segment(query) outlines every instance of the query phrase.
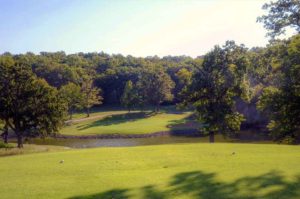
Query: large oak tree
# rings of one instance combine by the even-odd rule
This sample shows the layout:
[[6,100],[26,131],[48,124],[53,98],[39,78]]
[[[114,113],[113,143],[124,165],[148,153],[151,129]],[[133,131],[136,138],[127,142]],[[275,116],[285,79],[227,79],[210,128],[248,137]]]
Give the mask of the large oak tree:
[[59,128],[63,123],[63,119],[66,109],[64,101],[60,98],[56,89],[48,85],[48,84],[45,80],[37,78],[28,64],[26,57],[20,56],[14,58],[13,60],[11,56],[3,56],[0,60],[0,119],[4,120],[9,127],[15,132],[18,142],[18,147],[23,147],[23,137],[40,135],[45,136],[57,132]]
[[185,106],[191,105],[195,108],[195,112],[198,119],[203,125],[202,129],[205,133],[209,133],[210,138],[210,142],[214,142],[214,135],[217,133],[221,133],[225,134],[238,131],[240,128],[241,123],[244,119],[244,116],[237,111],[235,105],[235,100],[239,98],[247,99],[247,80],[245,74],[248,64],[247,58],[245,55],[246,49],[242,46],[238,46],[233,42],[229,40],[223,48],[216,46],[212,51],[205,55],[203,63],[198,69],[196,73],[193,75],[191,83],[183,92],[185,94],[185,98],[183,104]]

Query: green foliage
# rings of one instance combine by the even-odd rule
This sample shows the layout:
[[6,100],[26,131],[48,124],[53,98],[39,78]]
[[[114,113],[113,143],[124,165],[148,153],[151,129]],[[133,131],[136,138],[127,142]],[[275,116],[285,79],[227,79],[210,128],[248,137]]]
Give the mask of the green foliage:
[[90,78],[92,77],[88,77],[82,82],[81,91],[83,95],[82,104],[83,102],[83,107],[86,108],[87,112],[87,116],[89,117],[90,113],[90,108],[94,106],[94,105],[98,105],[102,104],[102,100],[103,100],[102,96],[100,95],[101,91],[101,89],[94,87],[93,82],[94,81]]
[[180,91],[177,98],[178,101],[183,101],[184,97],[185,97],[182,91],[186,89],[187,86],[191,83],[192,75],[193,75],[191,71],[187,70],[186,68],[182,68],[175,74],[178,79],[179,80],[177,84],[175,84],[175,91],[176,89],[180,90]]
[[190,82],[192,77],[192,73],[188,70],[185,68],[183,68],[179,70],[176,74],[176,75],[178,78],[180,83],[185,84],[183,85],[188,85]]
[[0,142],[0,149],[4,148],[7,149],[14,148],[14,146],[10,144],[5,143],[1,141]]
[[300,36],[298,35],[292,38],[287,43],[287,52],[289,52],[280,58],[285,61],[278,69],[277,75],[278,83],[271,86],[265,88],[261,96],[257,105],[259,109],[265,112],[270,118],[270,122],[268,126],[274,139],[280,141],[284,140],[290,142],[299,142],[300,136],[300,82],[299,78],[300,72]]
[[204,124],[202,129],[206,132],[220,132],[224,133],[234,131],[239,131],[241,123],[244,119],[243,115],[239,113],[235,110],[235,99],[240,97],[248,99],[249,92],[245,87],[250,85],[245,83],[246,76],[245,76],[249,63],[246,56],[246,49],[242,46],[238,46],[233,42],[227,42],[224,48],[216,47],[204,57],[204,60],[202,65],[194,75],[191,83],[185,91],[182,92],[186,95],[184,103],[186,106],[190,104],[194,107],[199,121]]
[[83,108],[84,100],[84,96],[81,91],[81,87],[73,83],[68,83],[68,84],[61,87],[59,91],[60,95],[61,98],[64,99],[67,104],[69,113],[70,115],[70,120],[72,117],[72,115],[75,110],[79,110]]
[[135,105],[139,103],[139,98],[137,90],[137,88],[134,88],[132,81],[128,80],[130,81],[127,81],[125,86],[123,94],[121,100],[122,105],[128,109],[130,113],[130,111]]
[[38,78],[34,75],[28,63],[28,59],[23,56],[19,56],[13,61],[11,57],[4,57],[4,62],[1,60],[0,64],[0,118],[5,121],[14,132],[18,138],[18,146],[22,148],[22,139],[24,136],[39,135],[46,135],[57,132],[63,121],[62,121],[66,108],[63,100],[58,95],[58,91],[54,88],[48,85],[46,81]]
[[158,111],[159,107],[160,104],[164,101],[171,101],[173,98],[172,90],[174,87],[174,83],[168,74],[164,72],[162,68],[161,67],[149,66],[148,70],[144,70],[141,76],[136,84],[138,89],[139,96],[142,104],[148,104],[153,105],[156,107],[156,111]]
[[267,10],[269,14],[258,17],[257,21],[260,22],[264,23],[264,27],[269,31],[267,35],[271,37],[271,38],[275,38],[275,37],[285,33],[287,27],[295,28],[297,32],[300,33],[300,4],[299,0],[277,0],[277,1],[264,4],[263,9]]

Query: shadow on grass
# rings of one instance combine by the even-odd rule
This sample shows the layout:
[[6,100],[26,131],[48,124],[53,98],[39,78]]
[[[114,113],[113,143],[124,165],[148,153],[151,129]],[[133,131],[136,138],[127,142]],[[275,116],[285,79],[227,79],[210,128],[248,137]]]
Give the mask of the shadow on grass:
[[69,199],[113,199],[111,198],[118,199],[129,199],[128,190],[129,189],[114,189],[102,193],[89,195],[87,196],[78,196],[72,197]]
[[189,136],[193,137],[197,136],[198,138],[201,134],[199,132],[200,127],[201,129],[201,124],[198,122],[197,122],[194,114],[192,114],[180,120],[174,120],[170,121],[169,125],[167,127],[171,130],[169,130],[172,136],[180,136],[189,137]]
[[134,112],[132,113],[119,114],[108,116],[106,117],[95,121],[88,124],[84,124],[77,127],[79,131],[80,130],[85,130],[92,127],[102,126],[106,126],[123,123],[136,121],[142,119],[150,117],[156,114],[153,112]]
[[188,198],[197,199],[293,199],[300,198],[300,176],[295,176],[294,181],[287,181],[283,175],[279,171],[274,171],[256,176],[243,177],[231,182],[224,182],[217,180],[217,176],[216,173],[208,173],[200,171],[194,171],[190,172],[186,172],[177,174],[173,176],[165,190],[160,190],[154,185],[148,185],[137,189],[143,194],[139,197],[129,195],[130,189],[115,189],[95,194],[72,197],[68,199],[109,199],[113,198],[117,199],[122,198],[167,199],[171,199],[177,196],[188,196]]

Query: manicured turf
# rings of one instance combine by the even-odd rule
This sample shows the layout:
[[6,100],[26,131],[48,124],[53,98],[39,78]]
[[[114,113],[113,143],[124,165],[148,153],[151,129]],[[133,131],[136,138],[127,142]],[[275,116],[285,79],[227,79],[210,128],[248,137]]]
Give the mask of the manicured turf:
[[136,112],[128,113],[124,111],[110,111],[108,112],[101,112],[97,114],[96,113],[89,119],[83,118],[81,121],[77,119],[73,124],[65,127],[60,131],[61,134],[74,135],[84,135],[107,134],[141,134],[158,132],[163,131],[169,131],[173,129],[190,128],[190,127],[185,125],[179,126],[186,122],[186,118],[192,114],[190,112],[178,113],[164,113],[154,114],[151,112]]
[[[174,144],[172,145],[109,148],[102,148],[31,154],[19,156],[0,157],[0,199],[29,198],[56,198],[71,198],[75,199],[88,198],[118,198],[197,198],[223,199],[228,198],[267,199],[283,199],[300,198],[300,146],[265,144]],[[59,162],[64,159],[64,163]]]

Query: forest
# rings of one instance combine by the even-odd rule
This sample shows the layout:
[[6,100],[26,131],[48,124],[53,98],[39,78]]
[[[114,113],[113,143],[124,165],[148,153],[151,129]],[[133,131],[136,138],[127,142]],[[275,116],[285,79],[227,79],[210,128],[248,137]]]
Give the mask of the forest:
[[[199,114],[199,121],[210,124],[206,127],[208,131],[238,131],[243,123],[250,125],[266,124],[274,139],[293,143],[299,139],[299,93],[300,35],[296,35],[286,40],[274,40],[266,48],[255,48],[249,49],[242,45],[238,45],[233,41],[228,41],[222,46],[215,46],[208,54],[192,58],[187,56],[147,57],[146,58],[98,53],[81,53],[67,55],[63,52],[42,52],[37,55],[30,53],[14,55],[7,53],[2,54],[0,58],[1,68],[1,106],[11,102],[10,113],[19,116],[34,108],[45,100],[49,106],[62,106],[54,116],[53,120],[63,114],[63,109],[67,110],[71,118],[73,112],[82,109],[88,112],[91,107],[106,104],[120,106],[124,106],[129,109],[143,109],[143,107],[151,106],[158,111],[160,104],[176,104],[180,107],[193,106]],[[34,92],[30,89],[37,89],[46,96],[39,98],[40,92],[35,96],[20,97],[26,93],[19,93],[17,89],[22,89],[26,92]],[[2,116],[3,121],[7,121],[6,126],[13,127],[15,123],[10,123],[11,117]],[[31,104],[33,100],[42,100],[35,104]],[[22,116],[19,122],[25,125]],[[16,110],[16,105],[21,108]],[[244,110],[248,107],[249,112]]]

